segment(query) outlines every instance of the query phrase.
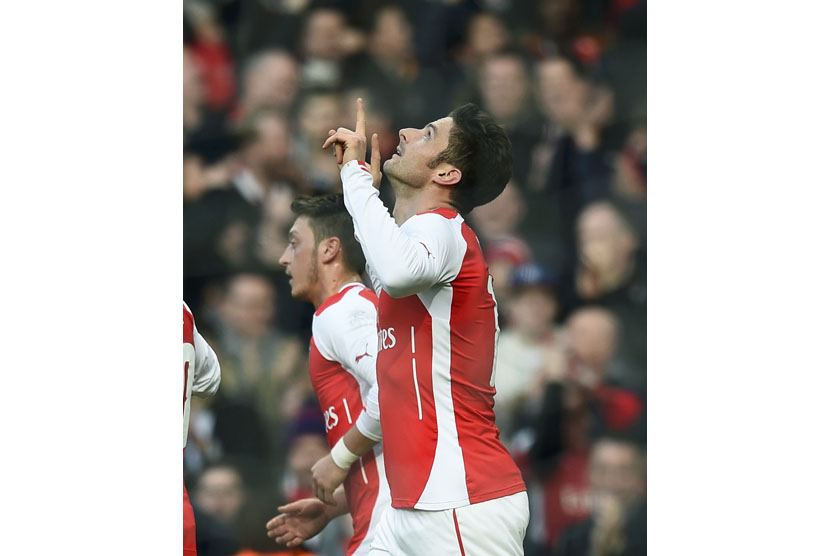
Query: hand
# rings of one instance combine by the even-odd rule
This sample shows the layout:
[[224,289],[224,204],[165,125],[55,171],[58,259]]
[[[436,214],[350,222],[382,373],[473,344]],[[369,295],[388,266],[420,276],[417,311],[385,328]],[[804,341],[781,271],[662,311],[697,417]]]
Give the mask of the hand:
[[573,133],[575,141],[579,147],[586,151],[595,149],[599,146],[601,130],[610,120],[613,115],[613,94],[608,88],[595,88],[584,104],[579,122]]
[[330,454],[328,454],[315,463],[311,468],[312,476],[312,486],[314,495],[327,504],[331,505],[335,505],[333,494],[334,490],[344,481],[349,471],[348,469],[343,469],[335,464]]
[[[338,167],[342,169],[342,165],[352,160],[358,160],[365,163],[366,149],[365,112],[362,98],[357,98],[357,114],[355,132],[342,127],[337,130],[329,130],[327,139],[323,145],[324,150],[334,145]],[[382,177],[380,152],[378,135],[374,133],[371,140],[372,149],[371,162],[369,168],[373,177],[373,185],[378,188]]]
[[594,501],[594,526],[590,536],[590,541],[595,553],[600,554],[612,554],[621,552],[624,542],[624,509],[622,503],[617,497],[610,495],[605,495]]
[[326,510],[325,504],[315,498],[303,499],[278,507],[279,515],[266,523],[267,537],[274,539],[276,543],[283,544],[289,548],[295,547],[320,532],[330,520]]
[[[362,98],[357,98],[357,117],[356,126],[354,131],[342,127],[337,130],[330,130],[328,139],[324,143],[322,148],[327,150],[330,146],[335,145],[335,154],[338,160],[338,167],[353,160],[365,161],[366,146],[365,125],[365,115]],[[337,144],[342,145],[343,151],[341,156],[336,149]]]

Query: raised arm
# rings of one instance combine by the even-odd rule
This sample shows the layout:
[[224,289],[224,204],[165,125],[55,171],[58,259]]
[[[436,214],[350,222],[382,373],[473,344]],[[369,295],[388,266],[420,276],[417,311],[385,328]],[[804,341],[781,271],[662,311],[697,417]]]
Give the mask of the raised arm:
[[343,165],[341,172],[346,207],[353,219],[356,234],[367,260],[383,289],[392,297],[405,297],[425,290],[437,283],[450,280],[458,270],[465,248],[461,235],[453,230],[454,222],[436,213],[428,213],[415,216],[399,227],[379,198],[378,191],[374,188],[372,174],[358,161],[350,161]]

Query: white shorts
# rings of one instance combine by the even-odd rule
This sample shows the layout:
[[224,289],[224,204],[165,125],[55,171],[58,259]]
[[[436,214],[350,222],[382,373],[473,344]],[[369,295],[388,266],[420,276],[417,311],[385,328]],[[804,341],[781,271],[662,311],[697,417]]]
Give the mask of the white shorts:
[[529,519],[529,506],[526,492],[520,492],[511,495],[459,508],[433,511],[408,509],[387,508],[380,522],[368,556],[380,556],[390,554],[397,556],[450,556],[454,555],[481,556],[522,555],[524,538]]

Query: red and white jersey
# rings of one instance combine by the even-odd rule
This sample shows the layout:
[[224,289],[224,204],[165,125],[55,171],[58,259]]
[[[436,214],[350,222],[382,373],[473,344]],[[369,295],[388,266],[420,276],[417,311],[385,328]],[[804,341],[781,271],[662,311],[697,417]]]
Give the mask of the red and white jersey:
[[[331,448],[354,424],[365,437],[381,440],[378,408],[378,393],[375,366],[377,354],[377,296],[361,283],[349,283],[318,307],[313,317],[309,364],[310,378],[324,415],[328,442]],[[354,533],[348,545],[347,554],[367,554],[382,514],[390,505],[390,496],[383,465],[382,449],[379,443],[374,448],[353,464],[344,482],[349,511],[353,519]]]
[[184,385],[183,408],[183,449],[186,444],[190,413],[190,402],[192,394],[197,394],[201,397],[214,395],[218,389],[221,377],[218,360],[213,350],[199,333],[196,328],[192,314],[187,305],[183,303],[183,333]]
[[413,216],[399,228],[379,199],[370,174],[358,161],[346,163],[341,172],[346,206],[352,216],[357,237],[366,257],[368,271],[379,294],[377,371],[384,454],[393,507],[432,510],[455,508],[526,491],[520,472],[499,439],[493,410],[495,346],[498,332],[496,303],[492,291],[492,281],[476,236],[459,214],[449,209],[439,209]]

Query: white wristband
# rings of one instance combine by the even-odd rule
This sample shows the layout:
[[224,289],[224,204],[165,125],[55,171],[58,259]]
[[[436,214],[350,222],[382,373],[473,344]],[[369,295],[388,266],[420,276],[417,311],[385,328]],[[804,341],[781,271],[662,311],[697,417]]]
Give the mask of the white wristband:
[[340,439],[331,450],[331,457],[335,464],[342,469],[348,470],[351,466],[359,457],[359,456],[351,452],[346,446],[343,438]]

